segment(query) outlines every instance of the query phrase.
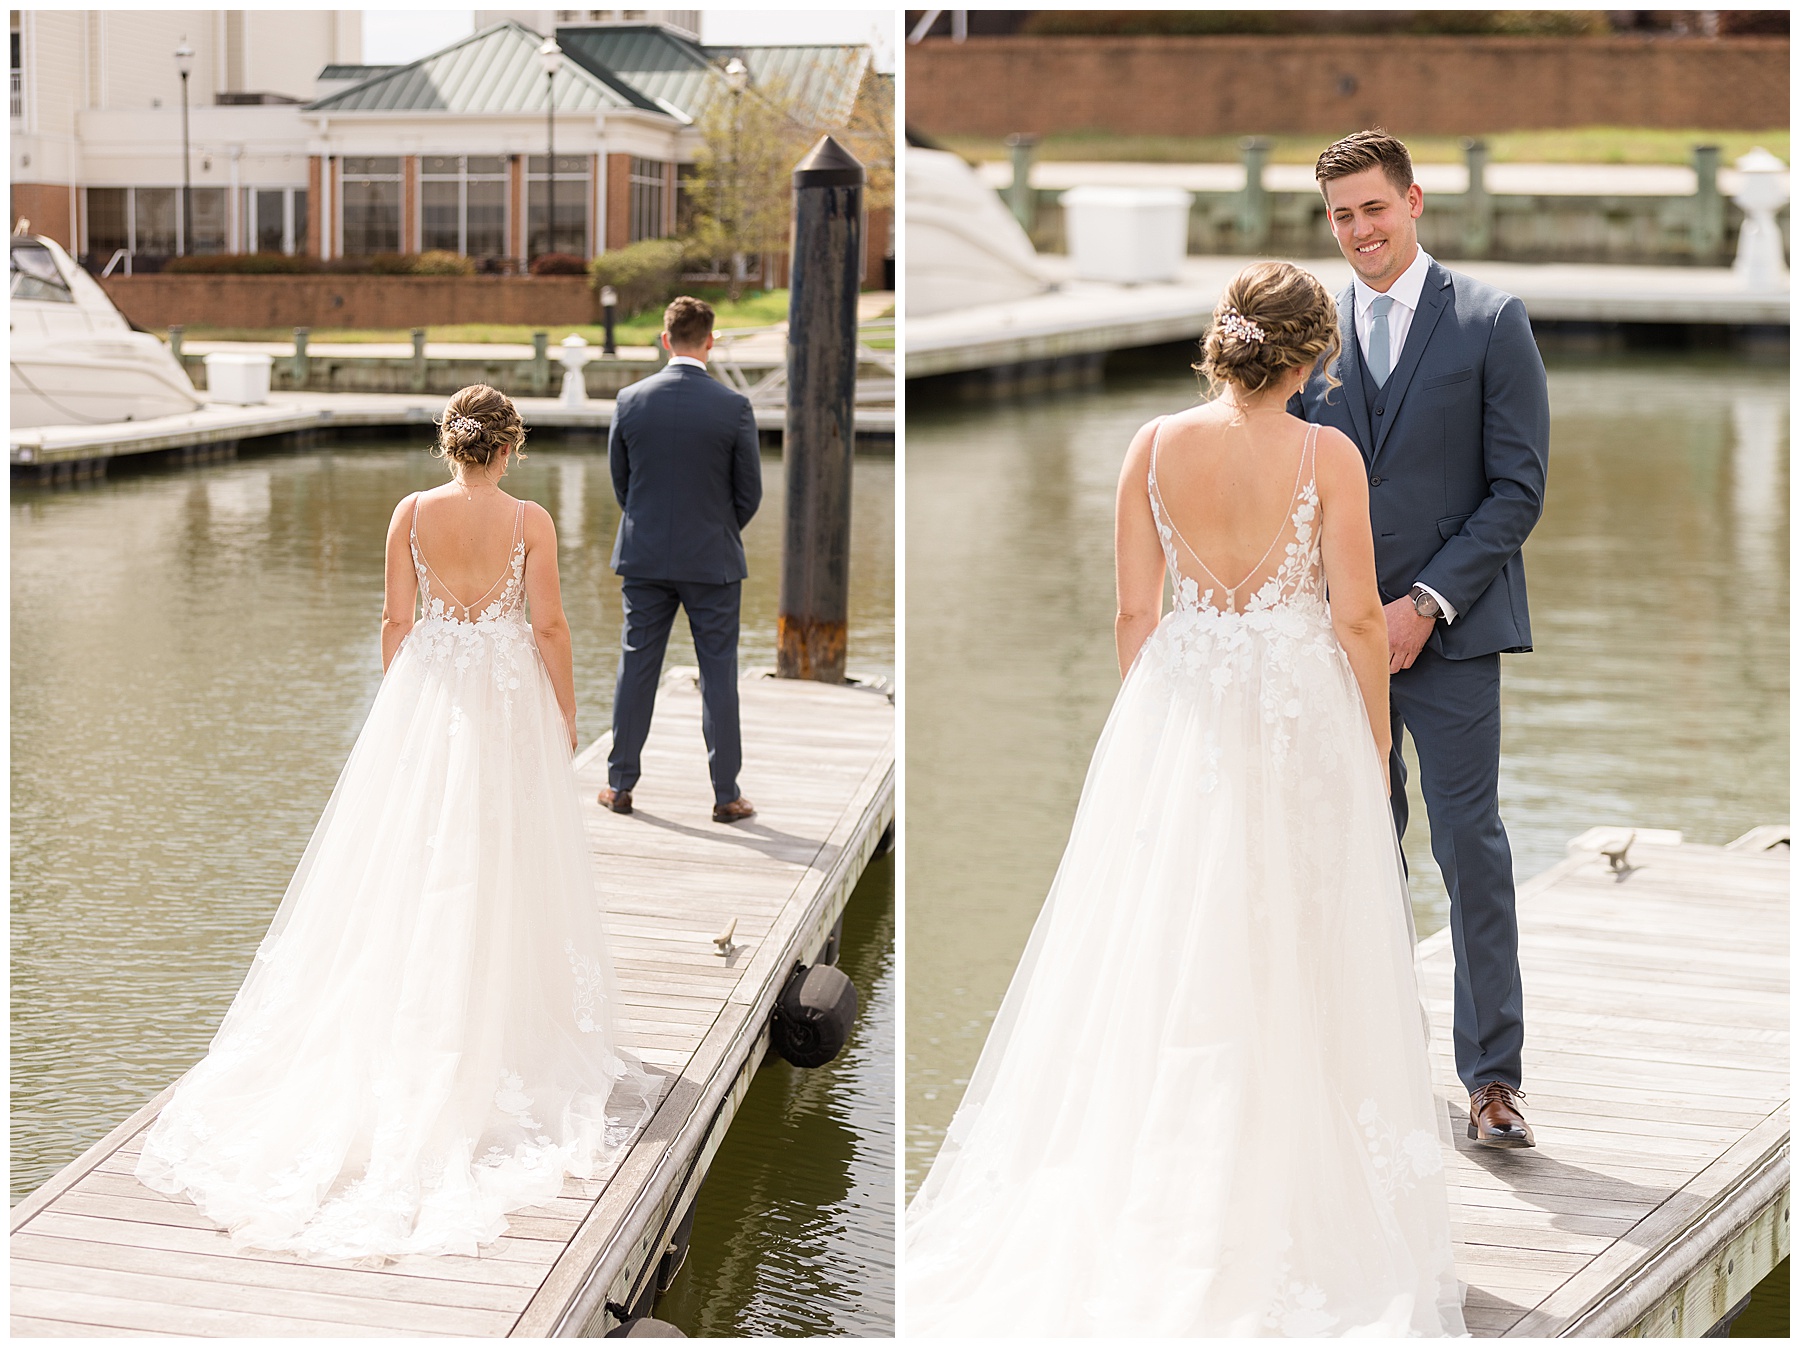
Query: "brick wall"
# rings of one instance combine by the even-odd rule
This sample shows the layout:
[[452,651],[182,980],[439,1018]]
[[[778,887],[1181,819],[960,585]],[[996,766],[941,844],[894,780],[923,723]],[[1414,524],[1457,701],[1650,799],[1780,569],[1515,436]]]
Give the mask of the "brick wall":
[[1764,130],[1789,125],[1789,42],[1783,38],[1678,39],[1625,37],[1578,39],[1479,37],[1250,36],[1054,37],[979,38],[960,45],[936,38],[907,49],[907,122],[928,134],[1002,135],[1097,130],[1123,134],[1212,135],[1256,133],[1338,133],[1378,124],[1400,134],[1482,134],[1513,130],[1607,125],[1720,130]]
[[526,258],[529,241],[525,209],[526,201],[526,177],[527,165],[523,155],[509,155],[509,179],[508,188],[510,203],[508,218],[509,256],[520,259]]
[[610,153],[606,156],[606,194],[607,200],[605,249],[609,251],[627,246],[630,241],[629,155]]
[[21,219],[29,220],[32,233],[52,239],[72,253],[77,251],[72,241],[74,223],[71,219],[71,193],[67,184],[44,184],[12,183],[11,188],[11,209],[13,225]]
[[419,208],[420,181],[419,174],[420,157],[414,154],[402,157],[402,202],[401,225],[402,233],[401,252],[411,254],[421,251],[422,225]]
[[140,327],[159,332],[170,326],[237,328],[392,329],[470,323],[558,325],[596,322],[597,308],[588,281],[582,277],[407,277],[356,275],[294,276],[252,276],[160,274],[129,277],[115,275],[100,282],[123,313]]
[[323,204],[321,190],[323,179],[321,156],[310,156],[308,163],[306,254],[315,257],[321,256],[323,236]]

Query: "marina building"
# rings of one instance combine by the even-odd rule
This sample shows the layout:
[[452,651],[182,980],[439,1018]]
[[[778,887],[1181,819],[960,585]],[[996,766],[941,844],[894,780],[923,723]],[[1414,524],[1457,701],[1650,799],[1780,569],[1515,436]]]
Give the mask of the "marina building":
[[[359,11],[21,11],[11,14],[11,165],[13,221],[64,244],[92,270],[153,271],[180,254],[276,252],[330,259],[442,249],[475,259],[484,271],[514,272],[545,251],[587,256],[680,231],[682,178],[702,145],[698,123],[714,100],[777,84],[820,132],[847,125],[872,64],[863,45],[703,46],[698,11],[478,11],[476,32],[409,65],[364,65]],[[540,51],[553,33],[561,58]]]

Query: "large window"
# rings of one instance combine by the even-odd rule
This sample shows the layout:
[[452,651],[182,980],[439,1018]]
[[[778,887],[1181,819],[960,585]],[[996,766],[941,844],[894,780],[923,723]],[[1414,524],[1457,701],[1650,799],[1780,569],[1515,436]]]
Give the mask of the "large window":
[[368,157],[345,156],[342,162],[341,208],[343,252],[347,257],[401,252],[401,162],[398,156]]
[[227,251],[227,189],[215,187],[195,187],[190,189],[192,215],[188,225],[184,251],[195,254],[215,254]]
[[241,251],[263,253],[299,253],[305,250],[306,224],[306,188],[244,188],[240,206],[242,224]]
[[[85,189],[85,252],[91,266],[103,269],[121,248],[138,260],[153,264],[183,251],[198,254],[222,253],[236,246],[249,251],[285,251],[291,228],[294,252],[305,249],[305,189],[243,189],[239,199],[240,233],[234,242],[228,227],[228,189],[213,187],[191,188],[191,215],[185,208],[181,187],[92,187]],[[186,240],[182,239],[181,221],[187,216]],[[292,200],[293,220],[288,219],[288,198]]]
[[152,257],[173,257],[178,252],[178,230],[179,188],[142,188],[132,189],[134,204],[133,252],[141,256]]
[[252,247],[251,251],[272,253],[289,251],[285,193],[279,189],[258,189],[253,191],[252,211],[248,231]]
[[588,211],[591,198],[590,161],[588,157],[557,155],[555,161],[555,238],[546,239],[545,225],[550,193],[547,156],[531,156],[528,160],[528,254],[533,257],[549,251],[586,257],[589,253],[588,232]]
[[629,166],[629,198],[630,242],[663,237],[668,233],[666,222],[666,202],[669,165],[665,162],[632,157]]
[[478,258],[500,257],[507,254],[507,162],[504,156],[427,156],[421,160],[421,241],[423,249],[451,251]]
[[94,267],[104,268],[120,249],[132,251],[130,199],[130,188],[87,188],[86,194],[87,253]]

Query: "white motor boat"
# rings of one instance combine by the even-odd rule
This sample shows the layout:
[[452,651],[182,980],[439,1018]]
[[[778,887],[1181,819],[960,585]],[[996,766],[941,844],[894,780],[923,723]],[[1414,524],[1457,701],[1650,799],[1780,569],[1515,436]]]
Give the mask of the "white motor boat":
[[103,290],[57,243],[37,236],[22,235],[11,237],[10,334],[11,338],[10,423],[14,429],[53,425],[82,425],[136,421],[197,411],[204,401],[168,348],[156,336],[134,330]]
[[908,317],[923,317],[943,312],[1024,299],[1052,288],[1028,236],[997,196],[958,155],[910,146],[906,158],[907,287],[906,310]]

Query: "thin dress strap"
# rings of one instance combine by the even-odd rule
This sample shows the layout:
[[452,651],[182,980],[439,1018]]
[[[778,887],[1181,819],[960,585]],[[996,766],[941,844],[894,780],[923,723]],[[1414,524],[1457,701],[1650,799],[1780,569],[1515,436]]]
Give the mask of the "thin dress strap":
[[1308,432],[1296,470],[1296,476],[1281,528],[1268,547],[1249,571],[1234,585],[1228,585],[1204,562],[1199,553],[1180,531],[1167,507],[1156,478],[1156,465],[1160,444],[1160,434],[1166,417],[1159,420],[1153,439],[1149,474],[1150,486],[1154,501],[1173,536],[1178,539],[1203,572],[1225,591],[1225,606],[1227,610],[1235,610],[1235,593],[1256,577],[1264,564],[1287,535],[1292,522],[1292,516],[1306,482],[1305,471],[1316,437],[1317,423],[1309,423]]
[[412,550],[428,603],[430,596],[430,581],[435,579],[443,597],[450,608],[460,610],[464,620],[474,620],[477,609],[483,608],[498,590],[519,578],[523,560],[522,554],[524,501],[517,502],[515,525],[506,570],[470,605],[456,599],[453,592],[422,554],[417,541],[416,532],[420,493],[415,493],[411,539]]

